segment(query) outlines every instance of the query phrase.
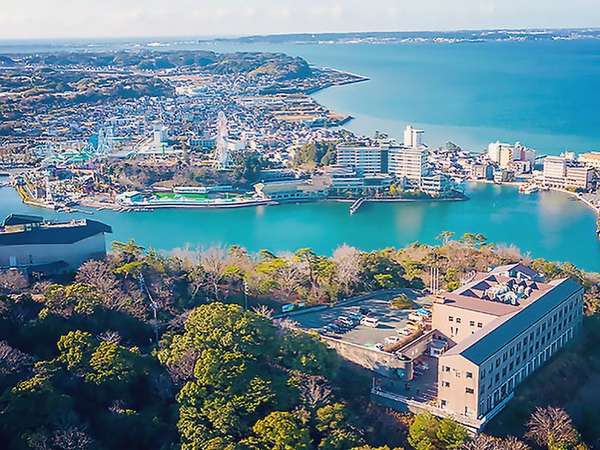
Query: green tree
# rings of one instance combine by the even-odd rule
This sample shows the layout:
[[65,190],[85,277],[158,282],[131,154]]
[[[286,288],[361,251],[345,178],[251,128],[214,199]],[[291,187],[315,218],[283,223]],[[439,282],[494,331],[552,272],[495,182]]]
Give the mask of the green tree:
[[309,450],[312,446],[309,432],[298,420],[295,414],[287,412],[274,411],[256,423],[252,428],[255,438],[249,440],[249,444],[254,441],[260,444],[259,448],[275,450]]
[[412,423],[409,428],[408,442],[417,450],[458,450],[466,443],[469,435],[463,426],[449,418],[439,419],[429,413],[422,413],[416,415]]
[[315,428],[320,434],[320,442],[318,448],[326,450],[342,450],[363,444],[361,434],[351,421],[346,408],[342,403],[333,403],[322,407],[316,411],[316,423]]

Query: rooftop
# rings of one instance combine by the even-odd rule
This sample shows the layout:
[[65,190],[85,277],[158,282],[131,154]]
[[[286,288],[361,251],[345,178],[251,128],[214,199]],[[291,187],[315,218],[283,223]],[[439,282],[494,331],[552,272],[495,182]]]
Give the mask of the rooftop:
[[550,284],[545,283],[543,277],[528,267],[521,264],[500,266],[486,273],[479,273],[473,276],[472,280],[450,293],[445,294],[438,302],[455,307],[496,316],[502,316],[513,313],[538,299],[554,287]]
[[49,221],[37,216],[20,215],[12,214],[7,217],[0,228],[0,246],[21,245],[60,244],[70,244],[101,233],[112,233],[112,228],[106,224],[93,220],[85,219],[66,221]]
[[567,278],[552,281],[544,285],[537,293],[511,312],[501,316],[459,343],[443,355],[461,355],[476,364],[481,364],[503,347],[508,344],[516,337],[520,335],[558,306],[567,298],[583,289],[581,285],[573,279]]

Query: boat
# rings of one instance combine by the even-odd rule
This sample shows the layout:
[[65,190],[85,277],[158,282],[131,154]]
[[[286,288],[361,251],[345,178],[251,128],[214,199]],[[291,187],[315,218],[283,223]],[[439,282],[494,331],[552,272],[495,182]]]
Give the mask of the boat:
[[535,185],[521,185],[518,191],[524,194],[531,194],[539,192],[539,188]]

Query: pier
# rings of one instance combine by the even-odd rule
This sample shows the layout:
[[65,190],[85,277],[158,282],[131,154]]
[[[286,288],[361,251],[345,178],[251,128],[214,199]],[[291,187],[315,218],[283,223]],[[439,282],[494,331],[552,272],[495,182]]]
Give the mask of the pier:
[[351,205],[350,210],[349,209],[351,215],[358,211],[358,209],[362,206],[366,199],[363,197],[362,197],[358,199]]

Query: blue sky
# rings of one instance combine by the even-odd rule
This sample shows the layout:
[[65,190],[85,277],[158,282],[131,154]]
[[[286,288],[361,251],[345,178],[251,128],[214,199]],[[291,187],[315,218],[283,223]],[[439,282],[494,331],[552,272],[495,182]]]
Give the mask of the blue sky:
[[600,27],[600,0],[0,0],[0,38],[106,37],[139,36],[178,36],[233,35],[304,32],[447,30],[456,29],[546,27]]

